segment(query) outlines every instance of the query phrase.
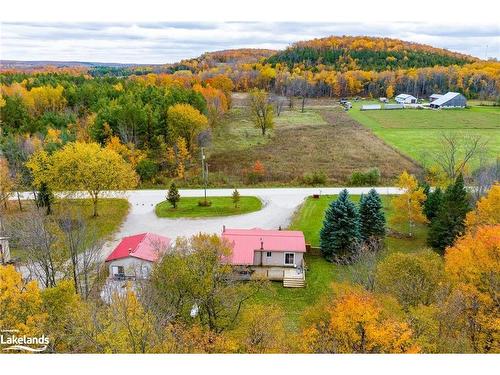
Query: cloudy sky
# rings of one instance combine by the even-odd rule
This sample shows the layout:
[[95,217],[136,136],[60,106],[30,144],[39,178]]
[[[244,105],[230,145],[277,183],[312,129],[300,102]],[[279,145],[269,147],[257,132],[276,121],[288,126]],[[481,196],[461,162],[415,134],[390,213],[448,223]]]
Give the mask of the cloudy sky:
[[208,51],[243,47],[281,49],[293,42],[332,35],[363,35],[391,37],[428,44],[473,55],[481,58],[490,57],[500,58],[500,27],[498,23],[466,25],[462,24],[455,25],[423,22],[358,23],[294,22],[95,22],[10,22],[1,22],[0,35],[0,58],[6,60],[36,60],[135,63],[169,63],[196,56]]

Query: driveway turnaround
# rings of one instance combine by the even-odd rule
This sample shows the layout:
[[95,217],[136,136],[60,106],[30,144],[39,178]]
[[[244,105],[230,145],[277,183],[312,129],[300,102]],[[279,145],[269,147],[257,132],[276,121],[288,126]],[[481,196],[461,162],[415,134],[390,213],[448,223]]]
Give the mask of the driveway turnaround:
[[[221,234],[223,225],[229,228],[240,228],[247,229],[258,227],[265,229],[271,229],[286,228],[289,224],[293,214],[307,197],[314,194],[325,195],[339,194],[342,188],[245,188],[239,190],[241,196],[256,196],[262,200],[263,208],[259,211],[241,215],[198,219],[192,218],[158,218],[155,213],[155,205],[165,200],[167,190],[137,190],[122,192],[106,192],[101,195],[105,197],[127,198],[131,205],[130,211],[126,219],[112,241],[105,244],[102,254],[103,260],[107,257],[122,237],[144,232],[154,232],[174,239],[179,236],[190,236],[201,232]],[[203,189],[181,189],[179,192],[182,197],[202,197],[204,193]],[[231,196],[234,189],[207,189],[207,196]],[[402,192],[396,187],[379,187],[375,189],[382,195],[396,195]],[[357,195],[368,192],[371,188],[347,188],[350,195]],[[87,194],[79,194],[78,197],[85,198]],[[29,199],[29,193],[24,197]]]

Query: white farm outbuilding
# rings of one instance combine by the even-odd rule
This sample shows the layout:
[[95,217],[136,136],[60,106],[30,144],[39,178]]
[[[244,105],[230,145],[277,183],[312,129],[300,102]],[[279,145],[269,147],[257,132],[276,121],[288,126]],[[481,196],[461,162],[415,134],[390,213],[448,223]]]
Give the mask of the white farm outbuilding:
[[430,103],[430,107],[435,109],[442,108],[462,108],[466,107],[467,103],[467,99],[462,94],[455,92],[448,92]]
[[407,94],[400,94],[395,97],[395,101],[400,104],[410,104],[417,103],[417,98],[414,97],[414,96]]

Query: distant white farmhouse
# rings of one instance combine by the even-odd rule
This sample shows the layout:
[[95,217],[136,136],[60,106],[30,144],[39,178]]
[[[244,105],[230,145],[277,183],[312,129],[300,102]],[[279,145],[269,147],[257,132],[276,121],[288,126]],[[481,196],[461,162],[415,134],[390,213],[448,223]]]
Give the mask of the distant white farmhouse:
[[461,94],[456,92],[448,92],[430,103],[430,107],[435,109],[440,108],[462,108],[466,107],[467,103],[467,99]]
[[395,101],[400,104],[408,104],[417,103],[417,98],[414,97],[414,96],[407,94],[400,94],[395,97]]

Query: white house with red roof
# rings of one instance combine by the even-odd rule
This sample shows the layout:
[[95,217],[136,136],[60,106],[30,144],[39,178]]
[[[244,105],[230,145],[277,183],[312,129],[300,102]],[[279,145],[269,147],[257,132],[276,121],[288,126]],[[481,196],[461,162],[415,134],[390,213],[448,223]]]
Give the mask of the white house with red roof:
[[152,265],[159,260],[170,246],[171,242],[170,238],[152,233],[143,233],[131,236],[124,237],[111,254],[107,257],[105,261],[109,268],[109,276],[116,279],[134,279],[147,278],[151,271]]
[[[306,245],[304,236],[302,231],[280,230],[269,230],[257,228],[249,229],[230,229],[223,227],[222,238],[228,241],[232,246],[232,254],[229,262],[234,266],[245,266],[251,269],[260,277],[266,277],[272,280],[283,280],[285,286],[304,286],[305,272],[304,254],[306,251]],[[295,284],[296,280],[302,280],[302,283]],[[287,279],[292,279],[295,281],[287,283]]]

